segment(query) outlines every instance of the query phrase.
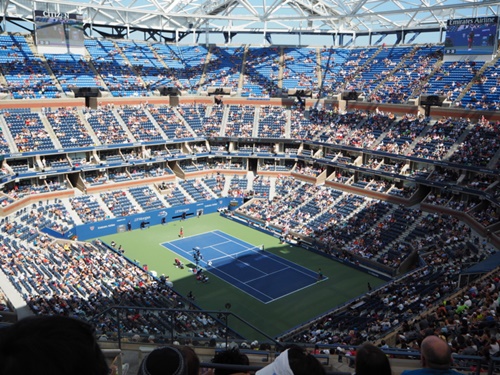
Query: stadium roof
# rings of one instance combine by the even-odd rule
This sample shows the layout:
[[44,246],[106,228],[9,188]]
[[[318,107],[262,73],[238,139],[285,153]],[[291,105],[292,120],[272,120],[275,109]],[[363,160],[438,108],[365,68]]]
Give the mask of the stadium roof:
[[482,1],[434,0],[279,0],[111,0],[64,1],[2,0],[3,22],[11,20],[29,21],[33,19],[32,9],[58,12],[79,13],[83,15],[87,25],[98,26],[119,27],[129,30],[150,30],[179,33],[190,33],[194,31],[237,33],[263,33],[342,34],[366,35],[392,33],[403,31],[422,32],[441,30],[445,29],[447,19],[493,16],[498,14],[500,1],[486,0]]

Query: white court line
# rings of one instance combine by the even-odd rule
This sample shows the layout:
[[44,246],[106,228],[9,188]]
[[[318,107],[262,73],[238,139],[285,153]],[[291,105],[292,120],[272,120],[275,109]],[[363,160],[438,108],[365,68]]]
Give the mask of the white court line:
[[[199,249],[215,248],[213,247],[217,246],[222,245],[230,243],[234,243],[234,241],[228,241],[230,240],[222,242],[216,243]],[[221,252],[221,250],[215,249],[213,249],[218,251]]]
[[[291,261],[287,261],[288,263],[281,261],[280,262],[280,258],[271,253],[260,254],[266,257],[270,260],[277,263],[282,265],[284,269],[291,268],[304,275],[310,278],[315,278],[310,274],[311,270],[310,270]],[[235,242],[230,239],[219,233],[213,233],[216,235],[228,240],[228,242]],[[235,258],[231,255],[236,255],[241,253],[237,253],[235,254],[228,254],[228,257]],[[257,246],[246,249],[245,252],[253,248],[257,249]],[[257,269],[244,262],[241,262],[255,269]],[[215,249],[216,250],[223,253],[221,250]],[[253,252],[258,253],[258,250]],[[220,258],[215,259],[223,259],[224,257]],[[303,271],[305,270],[310,272]]]
[[[269,303],[280,299],[293,294],[301,290],[303,290],[316,284],[317,283],[312,283],[310,284],[305,286],[301,288],[293,290],[292,292],[285,294],[282,295],[277,298],[276,298],[271,301],[269,301]],[[325,280],[329,278],[325,277],[321,280]],[[265,304],[267,304],[266,302]]]
[[[170,249],[170,246],[177,249],[181,252],[184,253],[188,253],[188,252],[184,250],[180,247],[179,246],[174,244],[171,242],[164,242],[159,244],[165,248]],[[168,246],[165,245],[168,244]]]
[[[312,271],[296,263],[291,261],[286,262],[290,262],[288,264],[281,261],[279,257],[271,253],[266,253],[266,254],[262,254],[262,255],[267,257],[273,261],[284,266],[284,267],[297,269],[297,271],[309,277],[313,277],[308,273],[302,270]],[[225,237],[224,235],[217,233],[215,233],[216,235],[231,241],[231,238]],[[293,265],[293,267],[289,264],[290,263],[294,264]],[[257,246],[253,247],[257,249]],[[248,250],[250,249],[252,248],[248,248]],[[255,251],[256,253],[259,251]]]
[[[291,261],[287,261],[294,266],[281,262],[279,257],[271,253],[260,254],[268,258],[273,261],[284,266],[283,268],[277,271],[269,273],[264,273],[256,267],[251,266],[245,262],[239,261],[247,266],[257,270],[264,275],[244,282],[223,271],[218,267],[211,266],[222,274],[226,275],[230,279],[234,280],[238,283],[242,284],[260,294],[270,298],[270,301],[264,302],[259,298],[232,284],[232,286],[241,291],[265,304],[270,303],[295,293],[316,284],[314,282],[299,289],[295,289],[289,293],[281,295],[277,298],[274,298],[259,290],[247,284],[287,269],[292,269],[310,278],[314,278],[309,274],[302,270],[312,271]],[[189,237],[189,239],[206,234],[213,234],[226,240],[226,241],[204,247],[205,248],[210,248],[218,252],[227,255],[222,257],[210,259],[211,261],[224,259],[227,258],[238,260],[235,256],[247,252],[252,249],[258,249],[258,246],[253,246],[233,254],[228,254],[214,247],[215,246],[230,243],[240,246],[245,246],[242,244],[235,241],[233,236],[228,237],[224,235],[225,233],[218,230],[209,231]],[[173,242],[180,241],[181,239],[170,242],[164,242],[170,244],[183,253],[191,255],[191,253],[172,243]],[[203,259],[203,263],[207,264],[207,260]],[[259,251],[253,251],[253,253],[259,253]],[[324,280],[328,279],[326,276]],[[210,269],[206,270],[210,272]]]
[[[252,287],[245,283],[240,280],[239,280],[227,273],[223,271],[219,268],[217,268],[217,272],[224,274],[229,278],[234,280],[241,284],[242,284],[249,288],[254,290],[260,294],[265,296],[271,299],[270,303],[273,299],[274,298],[270,296],[257,289]],[[267,304],[267,302],[263,302],[262,300],[242,289],[233,284],[231,284],[232,286],[249,295],[256,299],[265,304]]]

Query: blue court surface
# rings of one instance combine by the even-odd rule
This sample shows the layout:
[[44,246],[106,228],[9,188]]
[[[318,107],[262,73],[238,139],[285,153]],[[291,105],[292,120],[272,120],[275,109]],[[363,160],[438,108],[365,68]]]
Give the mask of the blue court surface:
[[198,248],[202,258],[199,263],[202,268],[245,292],[263,303],[268,303],[314,284],[318,281],[318,274],[313,271],[268,252],[220,231],[217,230],[164,243],[162,245],[195,264],[194,249]]

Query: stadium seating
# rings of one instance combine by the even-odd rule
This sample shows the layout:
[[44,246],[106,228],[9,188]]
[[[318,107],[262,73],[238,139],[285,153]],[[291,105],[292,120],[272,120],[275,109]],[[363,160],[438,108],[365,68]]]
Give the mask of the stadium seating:
[[95,144],[78,112],[73,109],[66,109],[62,108],[55,111],[46,111],[45,115],[60,143],[62,147],[68,149],[72,148],[87,147]]
[[228,117],[226,122],[225,135],[228,136],[237,136],[249,137],[253,136],[253,132],[255,117],[255,106],[241,106],[231,105],[229,108],[229,112]]
[[192,199],[196,202],[213,199],[214,197],[210,191],[206,189],[202,181],[184,180],[179,183],[180,187],[186,191]]
[[[159,87],[172,87],[193,95],[201,89],[206,92],[209,87],[228,87],[243,96],[260,97],[278,96],[296,88],[311,90],[314,95],[320,97],[348,91],[357,91],[367,101],[382,103],[405,103],[423,94],[439,94],[463,108],[490,110],[498,107],[498,94],[495,88],[497,62],[488,63],[482,73],[483,62],[467,60],[457,61],[443,61],[443,45],[389,46],[362,48],[290,48],[239,46],[183,46],[125,40],[85,39],[85,47],[91,57],[89,61],[67,54],[44,54],[45,62],[34,55],[25,36],[5,35],[1,41],[4,64],[3,71],[13,98],[46,98],[61,97],[78,87],[95,87],[116,97],[136,97],[151,96]],[[24,59],[30,60],[31,75],[21,74]]]
[[218,197],[222,197],[224,192],[225,184],[226,179],[224,175],[219,175],[215,177],[207,177],[203,179],[203,181],[208,188],[210,188],[213,193]]
[[70,203],[72,208],[78,215],[80,219],[83,223],[96,222],[104,220],[107,217],[99,201],[99,199],[94,196],[87,195],[83,195],[78,197],[70,199]]
[[474,125],[467,135],[464,141],[460,144],[458,148],[450,157],[450,161],[463,164],[486,167],[493,169],[498,169],[500,163],[497,159],[495,164],[490,166],[490,162],[492,161],[498,147],[498,135],[500,126],[497,122],[493,123],[483,119],[482,121]]
[[150,108],[149,111],[152,115],[165,134],[169,139],[187,139],[192,138],[192,134],[184,125],[182,121],[173,110],[171,107],[165,106],[158,106],[160,107]]
[[169,69],[167,76],[172,82],[166,86],[176,87],[190,94],[194,94],[198,92],[208,53],[208,49],[203,45],[195,46],[167,45],[163,44],[154,44],[156,51]]
[[391,74],[385,77],[381,83],[377,81],[373,83],[374,89],[370,90],[369,100],[373,101],[391,103],[405,103],[409,99],[415,97],[414,91],[418,93],[423,81],[427,80],[431,73],[432,67],[436,65],[443,52],[441,46],[436,46],[431,45],[427,46],[417,46],[410,51],[404,50],[400,60],[394,56],[388,57],[390,61],[393,61]]
[[204,104],[192,105],[194,104],[182,104],[177,107],[179,112],[190,127],[194,131],[197,136],[205,136],[207,137],[211,135],[211,131],[205,131],[205,122],[209,120],[205,116],[207,108]]
[[163,139],[162,135],[157,127],[151,120],[147,113],[147,109],[139,106],[123,106],[117,111],[122,120],[125,124],[136,140],[149,141],[159,141]]
[[264,138],[283,138],[286,133],[287,121],[287,117],[286,112],[283,107],[275,106],[261,106],[259,115],[258,120],[258,136]]
[[280,52],[277,47],[265,47],[261,48],[249,47],[247,50],[247,56],[245,60],[244,67],[245,76],[241,95],[245,97],[250,97],[277,96],[278,92],[278,86],[276,81],[279,77],[280,72],[279,67],[279,58]]
[[343,83],[344,67],[345,63],[348,59],[350,52],[348,49],[340,48],[322,48],[320,52],[321,79],[320,94],[326,95],[340,92]]
[[44,126],[40,115],[37,113],[14,111],[2,114],[8,126],[16,147],[19,152],[26,152],[40,150],[57,149],[50,135]]
[[[498,232],[498,206],[489,203],[500,198],[498,172],[500,168],[499,123],[486,117],[432,119],[416,114],[397,115],[381,110],[337,112],[320,106],[304,107],[297,102],[286,107],[268,104],[266,99],[296,88],[310,88],[315,95],[335,95],[352,89],[373,103],[402,104],[423,94],[443,94],[453,106],[474,110],[498,110],[498,61],[486,64],[470,61],[442,61],[443,46],[418,46],[315,48],[188,46],[118,40],[85,39],[89,60],[69,55],[46,54],[47,63],[34,54],[25,37],[3,34],[0,39],[1,72],[14,99],[49,98],[63,95],[73,87],[97,86],[117,98],[151,96],[158,86],[174,87],[189,94],[202,94],[210,87],[231,87],[233,94],[241,90],[242,99],[263,99],[261,104],[202,104],[191,101],[175,106],[144,104],[110,104],[93,109],[58,107],[1,110],[0,119],[0,152],[6,159],[2,163],[0,207],[6,210],[1,223],[0,264],[15,287],[35,313],[77,315],[87,319],[117,303],[138,309],[127,315],[122,328],[126,337],[165,339],[164,332],[191,335],[194,327],[208,327],[219,333],[224,330],[201,313],[149,313],[144,307],[184,307],[190,304],[122,254],[98,242],[93,245],[54,239],[66,236],[73,226],[221,197],[257,197],[235,213],[299,237],[316,252],[356,267],[366,267],[394,277],[411,255],[419,257],[419,268],[296,330],[288,339],[299,342],[355,345],[367,340],[376,340],[400,328],[403,321],[410,321],[457,290],[459,271],[488,257],[493,247],[480,245],[472,230],[455,217],[434,212],[453,212],[480,230]],[[96,317],[98,330],[116,336],[117,328],[110,314]],[[434,208],[428,212],[386,202],[391,201]],[[401,346],[413,330],[404,328],[396,340]],[[72,194],[71,198],[54,199],[54,192]],[[207,338],[209,329],[194,330],[198,336]],[[204,177],[182,179],[182,172]],[[48,237],[42,230],[52,230],[55,237]],[[450,325],[437,314],[441,326]],[[126,187],[120,191],[112,186],[118,183]],[[213,138],[238,137],[238,141]]]
[[90,64],[81,56],[70,54],[50,54],[46,53],[45,56],[48,65],[61,85],[63,92],[68,93],[72,91],[71,88],[87,87],[91,87],[103,90],[100,78],[92,69]]
[[119,122],[114,112],[112,107],[107,107],[109,108],[87,109],[84,113],[85,119],[89,124],[99,140],[101,144],[125,144],[133,141],[132,137],[128,134]]
[[134,71],[141,79],[144,84],[144,90],[138,91],[137,92],[137,96],[148,95],[148,92],[161,86],[168,86],[169,82],[165,77],[166,67],[159,57],[154,49],[147,43],[130,40],[122,41],[116,41],[116,45],[126,58],[134,70]]
[[213,46],[210,51],[210,59],[206,65],[206,74],[202,86],[205,91],[210,87],[230,87],[234,92],[238,91],[239,87],[241,72],[244,57],[245,47]]
[[499,80],[498,75],[498,70],[500,67],[500,61],[496,59],[496,62],[492,63],[485,67],[484,71],[480,77],[475,77],[470,88],[460,100],[461,107],[480,110],[499,110],[500,96],[498,89]]
[[452,102],[456,100],[470,82],[475,77],[477,73],[483,66],[484,62],[478,62],[465,60],[463,61],[445,61],[438,69],[435,74],[430,77],[425,87],[425,93],[432,94],[444,95]]
[[1,70],[7,84],[7,89],[13,99],[57,98],[61,96],[59,91],[54,81],[43,60],[39,57],[35,56],[25,36],[19,35],[0,35],[0,52]]
[[147,186],[137,187],[129,188],[129,191],[132,196],[144,211],[165,208],[166,206],[162,198],[158,195],[156,193],[153,189]]
[[317,50],[314,48],[284,48],[283,53],[284,63],[282,88],[287,90],[290,89],[307,89],[316,91],[318,84],[318,73],[316,68],[317,62]]
[[85,39],[85,47],[93,57],[92,62],[100,76],[103,80],[106,87],[114,97],[135,96],[144,96],[148,95],[144,82],[140,77],[136,75],[120,48],[112,41],[108,40],[103,40]]
[[458,139],[467,129],[469,122],[463,119],[453,120],[450,119],[446,120],[438,120],[428,132],[419,137],[418,141],[414,148],[408,153],[422,158],[440,160],[447,159],[448,153]]

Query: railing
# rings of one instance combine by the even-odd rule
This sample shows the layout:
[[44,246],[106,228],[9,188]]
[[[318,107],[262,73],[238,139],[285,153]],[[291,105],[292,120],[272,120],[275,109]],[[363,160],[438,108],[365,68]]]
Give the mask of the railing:
[[[196,333],[201,330],[209,330],[217,328],[223,333],[215,340],[220,342],[224,341],[227,348],[230,341],[239,342],[243,342],[244,338],[233,328],[236,325],[242,325],[248,327],[255,332],[255,336],[270,343],[274,346],[278,345],[277,341],[250,323],[229,311],[229,306],[226,310],[218,311],[212,310],[176,309],[148,307],[126,306],[113,306],[94,316],[91,322],[96,327],[97,335],[106,333],[104,330],[100,332],[100,323],[104,317],[105,322],[113,321],[114,325],[117,329],[115,336],[105,338],[109,341],[116,341],[117,347],[121,349],[124,342],[147,340],[149,344],[158,345],[170,342],[188,340],[197,341],[200,345],[211,346],[212,337],[200,337]],[[123,328],[127,326],[127,319],[135,314],[139,314],[143,317],[153,318],[158,319],[159,326],[168,324],[168,328],[161,331],[154,327],[149,328],[147,333],[125,332]],[[191,320],[196,317],[202,315],[208,316],[215,323],[205,327],[200,327],[203,323],[191,329],[179,330],[179,321],[177,317],[182,314]]]

